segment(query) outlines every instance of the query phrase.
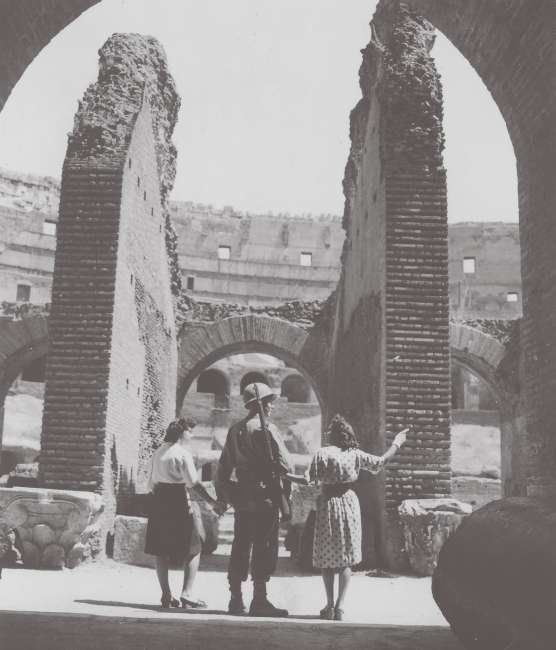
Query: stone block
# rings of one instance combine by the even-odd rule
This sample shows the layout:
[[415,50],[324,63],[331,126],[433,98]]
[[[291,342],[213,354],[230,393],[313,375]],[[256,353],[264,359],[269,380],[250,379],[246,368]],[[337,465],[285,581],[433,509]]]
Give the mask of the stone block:
[[291,499],[292,513],[291,525],[304,525],[311,511],[316,509],[316,501],[317,497],[320,492],[320,488],[311,485],[307,486],[303,486],[294,484],[292,487]]
[[47,490],[35,488],[0,488],[0,526],[16,529],[23,544],[22,558],[25,566],[59,568],[67,557],[68,566],[75,566],[84,559],[94,557],[99,554],[103,546],[101,530],[99,523],[103,507],[102,497],[96,494],[84,492],[59,490]]
[[479,650],[552,650],[556,636],[556,619],[554,615],[556,600],[556,506],[554,499],[506,498],[486,505],[467,517],[442,548],[432,582],[433,597],[464,647]]
[[115,519],[114,528],[114,552],[113,556],[114,560],[123,563],[151,567],[155,567],[155,557],[144,552],[147,519],[142,517],[136,517],[117,515]]
[[450,535],[457,529],[464,517],[471,513],[471,506],[450,498],[428,499],[406,500],[401,503],[398,510],[403,527],[404,544],[410,567],[417,575],[428,576],[432,575],[437,565],[439,552]]
[[33,527],[32,533],[32,537],[33,541],[38,547],[43,548],[55,541],[55,536],[54,532],[50,526],[46,524],[38,524]]

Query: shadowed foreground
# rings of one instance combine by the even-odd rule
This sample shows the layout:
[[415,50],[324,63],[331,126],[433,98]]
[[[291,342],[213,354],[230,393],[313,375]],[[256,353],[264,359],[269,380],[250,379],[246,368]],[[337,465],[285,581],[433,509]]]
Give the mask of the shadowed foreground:
[[91,650],[117,648],[121,650],[186,649],[191,650],[239,650],[250,649],[281,650],[288,648],[323,650],[339,648],[343,650],[365,649],[380,650],[462,650],[449,629],[438,627],[414,627],[344,624],[316,621],[291,620],[276,622],[265,618],[258,621],[228,617],[200,618],[196,616],[179,615],[179,620],[171,620],[104,617],[87,615],[13,612],[0,611],[0,647],[30,650],[68,649]]

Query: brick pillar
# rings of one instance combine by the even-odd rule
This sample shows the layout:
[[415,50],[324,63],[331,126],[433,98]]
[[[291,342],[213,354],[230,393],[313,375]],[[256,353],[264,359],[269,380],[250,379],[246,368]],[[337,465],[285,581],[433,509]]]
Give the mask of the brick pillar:
[[396,432],[410,423],[415,426],[415,434],[379,479],[362,475],[359,491],[363,520],[363,562],[368,565],[402,569],[406,567],[397,509],[402,499],[435,497],[450,494],[450,377],[447,212],[445,171],[443,166],[442,95],[440,83],[430,52],[433,40],[433,28],[399,2],[381,2],[373,20],[373,39],[364,51],[360,79],[363,97],[351,115],[352,146],[344,180],[346,241],[343,254],[331,357],[330,415],[340,410],[354,425],[363,449],[376,454],[384,453]]
[[179,103],[161,46],[151,37],[117,34],[110,38],[100,51],[99,81],[89,87],[79,105],[64,164],[49,328],[50,346],[47,363],[39,478],[46,487],[97,491],[105,497],[106,513],[113,515],[118,494],[127,495],[144,488],[152,448],[175,413],[177,351],[170,268],[171,248],[168,244],[165,199],[172,186],[176,151],[170,139]]

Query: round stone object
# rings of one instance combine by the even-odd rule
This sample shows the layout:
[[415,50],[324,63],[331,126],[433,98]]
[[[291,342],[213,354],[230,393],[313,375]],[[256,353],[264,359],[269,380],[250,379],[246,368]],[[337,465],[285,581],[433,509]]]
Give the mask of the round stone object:
[[22,558],[24,566],[31,568],[39,568],[40,564],[40,552],[36,545],[28,541],[24,541],[22,545],[23,549]]
[[62,569],[65,565],[65,552],[63,547],[58,544],[50,544],[44,548],[41,560],[41,567],[52,569]]
[[66,565],[69,568],[74,568],[80,564],[85,560],[88,555],[87,547],[81,543],[76,543],[73,547],[67,554]]
[[550,650],[555,647],[556,631],[556,501],[530,498],[507,498],[489,503],[464,519],[442,548],[432,582],[433,595],[439,607],[464,647],[476,650]]
[[61,535],[58,541],[59,544],[65,548],[63,549],[69,550],[78,542],[80,538],[79,534],[69,530],[65,530]]
[[45,524],[38,524],[33,527],[32,537],[33,535],[33,541],[37,546],[41,547],[45,547],[49,544],[53,543],[56,536],[53,530],[49,525]]

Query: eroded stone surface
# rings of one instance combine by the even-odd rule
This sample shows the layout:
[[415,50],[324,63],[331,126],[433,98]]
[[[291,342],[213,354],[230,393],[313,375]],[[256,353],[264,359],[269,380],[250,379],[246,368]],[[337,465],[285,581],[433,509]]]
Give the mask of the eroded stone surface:
[[67,566],[74,566],[87,557],[93,557],[99,553],[100,548],[99,531],[99,519],[103,509],[102,497],[92,493],[57,490],[46,490],[35,488],[0,488],[0,529],[16,529],[22,541],[22,558],[24,565],[36,568],[60,568],[66,564],[66,552],[68,560]]
[[556,636],[556,619],[553,612],[556,598],[556,504],[554,500],[540,500],[529,498],[509,498],[490,503],[467,517],[442,548],[432,584],[434,598],[453,630],[465,647],[480,650],[505,650],[509,648],[532,650],[551,650]]
[[462,519],[472,511],[472,506],[447,497],[439,499],[426,499],[406,500],[401,503],[398,510],[403,527],[405,547],[411,569],[419,576],[431,576],[437,566],[439,552],[446,541],[461,523]]

